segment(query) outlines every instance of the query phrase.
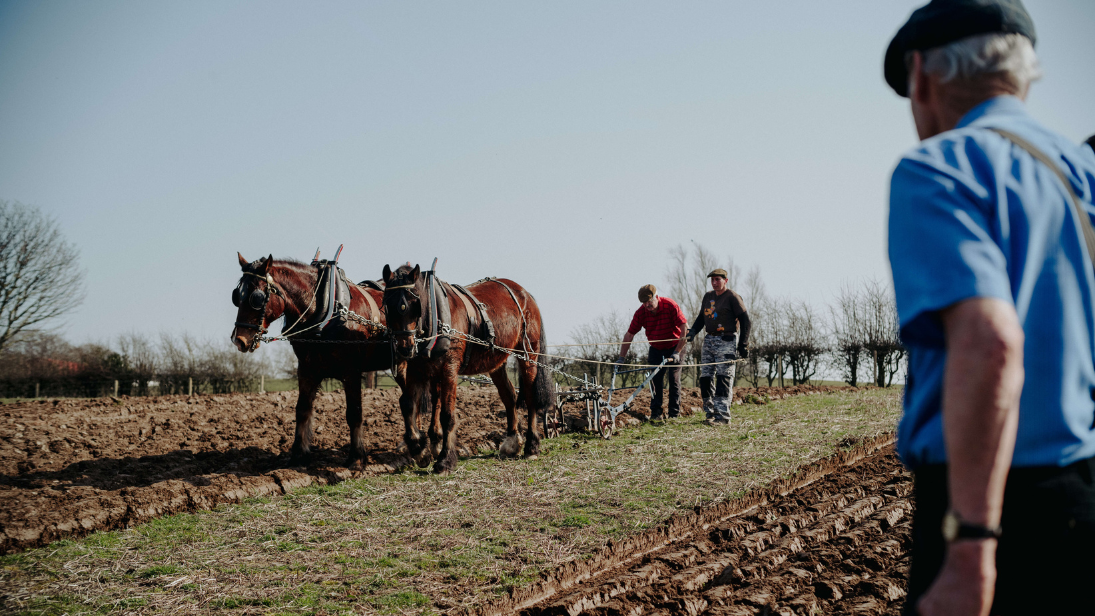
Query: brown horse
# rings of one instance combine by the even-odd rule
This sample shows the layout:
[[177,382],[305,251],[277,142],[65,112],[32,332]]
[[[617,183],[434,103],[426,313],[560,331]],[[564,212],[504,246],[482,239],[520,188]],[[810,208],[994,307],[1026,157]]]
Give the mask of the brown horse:
[[[347,466],[361,469],[366,457],[362,436],[362,376],[365,372],[392,368],[391,341],[378,329],[352,321],[334,319],[321,328],[321,324],[326,315],[320,310],[323,300],[320,290],[320,267],[286,259],[275,262],[272,255],[251,263],[238,254],[243,275],[233,294],[233,300],[239,306],[231,340],[241,352],[251,352],[259,346],[258,338],[279,318],[286,317],[285,331],[298,359],[298,400],[296,406],[296,432],[291,454],[293,462],[305,462],[311,454],[313,405],[323,378],[335,378],[343,382],[346,399],[346,417],[350,433],[350,448]],[[381,309],[382,292],[349,284],[349,310],[381,325],[386,321]],[[335,340],[355,342],[351,344],[328,343]],[[403,387],[402,378],[397,375],[397,382]]]
[[[434,278],[432,288],[418,266],[411,268],[408,263],[393,272],[387,264],[382,272],[386,288],[383,297],[397,360],[407,385],[400,402],[405,422],[405,442],[412,457],[423,455],[427,438],[418,431],[418,401],[428,395],[434,406],[429,436],[435,460],[433,471],[443,473],[456,467],[456,406],[458,375],[489,374],[507,411],[507,432],[498,454],[503,457],[515,456],[520,448],[516,407],[520,401],[529,411],[523,451],[526,456],[538,456],[540,445],[537,423],[538,412],[555,403],[548,373],[523,357],[537,358],[537,354],[546,351],[542,318],[534,298],[521,286],[509,279],[485,279],[467,287],[470,296],[462,297],[457,289]],[[518,362],[520,394],[516,393],[506,373],[507,354],[495,348],[472,343],[460,334],[469,334],[480,339],[489,337],[480,310],[474,307],[476,302],[482,303],[493,326],[493,345],[522,350]],[[442,336],[439,315],[448,315],[451,328],[459,333]]]

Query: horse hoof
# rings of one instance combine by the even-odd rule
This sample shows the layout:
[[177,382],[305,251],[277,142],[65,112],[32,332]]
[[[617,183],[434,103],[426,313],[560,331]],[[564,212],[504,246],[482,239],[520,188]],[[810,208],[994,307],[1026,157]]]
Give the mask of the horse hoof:
[[509,458],[516,457],[521,445],[520,439],[516,434],[505,438],[499,447],[498,454],[500,458]]
[[424,468],[428,466],[432,460],[432,456],[428,450],[423,450],[414,460],[417,466],[421,468]]
[[540,457],[539,456],[538,454],[529,454],[525,456],[526,461],[527,460],[536,460]]

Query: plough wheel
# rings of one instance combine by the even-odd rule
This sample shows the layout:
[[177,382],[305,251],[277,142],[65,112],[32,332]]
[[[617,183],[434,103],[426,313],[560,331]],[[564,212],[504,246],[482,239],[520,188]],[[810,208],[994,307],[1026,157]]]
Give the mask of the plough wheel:
[[610,408],[597,403],[597,407],[595,420],[598,431],[604,439],[610,439],[615,429],[615,419],[612,415]]
[[542,422],[545,438],[551,438],[558,437],[565,429],[561,405],[548,405],[543,412]]

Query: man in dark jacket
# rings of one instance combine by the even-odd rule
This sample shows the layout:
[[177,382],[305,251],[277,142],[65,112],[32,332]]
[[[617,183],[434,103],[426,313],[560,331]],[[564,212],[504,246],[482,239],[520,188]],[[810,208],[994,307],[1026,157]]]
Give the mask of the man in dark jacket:
[[707,425],[729,425],[734,380],[736,376],[736,366],[734,360],[747,357],[747,345],[751,323],[741,297],[727,287],[727,272],[720,268],[711,272],[707,277],[711,280],[712,290],[704,295],[701,304],[701,309],[688,333],[687,339],[691,341],[703,327],[706,332],[701,354],[700,385]]

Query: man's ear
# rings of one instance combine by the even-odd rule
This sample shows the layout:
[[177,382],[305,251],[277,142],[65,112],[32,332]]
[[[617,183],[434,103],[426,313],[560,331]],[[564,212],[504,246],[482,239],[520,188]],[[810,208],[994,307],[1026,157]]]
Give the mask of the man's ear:
[[385,264],[383,268],[382,274],[382,278],[386,285],[387,285],[391,276],[391,270],[389,265]]
[[237,254],[241,268],[245,270],[249,265],[249,261],[247,261],[243,256],[242,258],[242,254],[238,252]]
[[915,98],[918,103],[922,103],[926,101],[930,93],[931,83],[923,69],[923,54],[919,51],[913,51],[909,68],[909,73],[908,94],[911,99]]

